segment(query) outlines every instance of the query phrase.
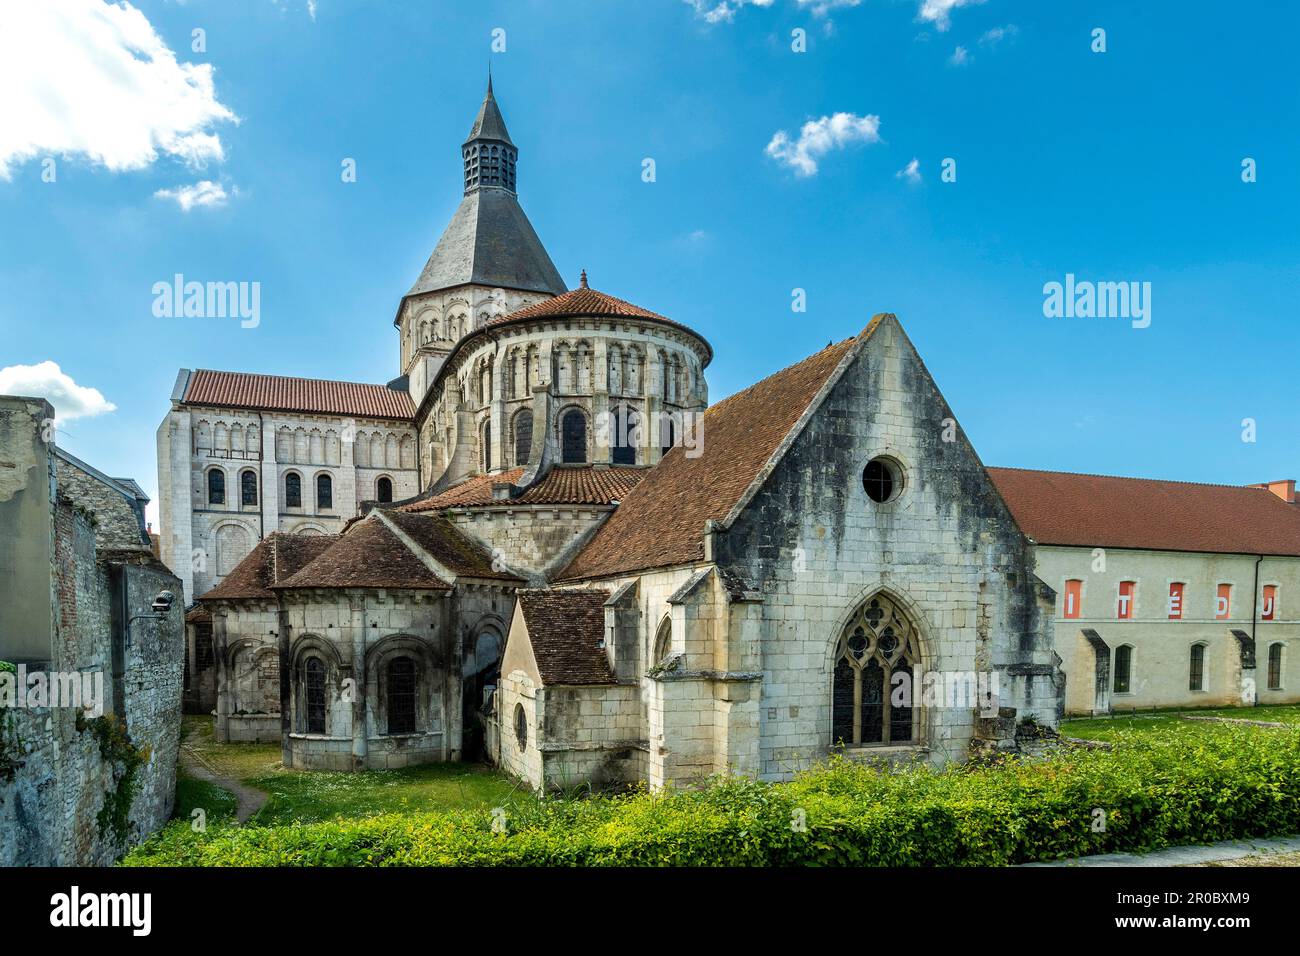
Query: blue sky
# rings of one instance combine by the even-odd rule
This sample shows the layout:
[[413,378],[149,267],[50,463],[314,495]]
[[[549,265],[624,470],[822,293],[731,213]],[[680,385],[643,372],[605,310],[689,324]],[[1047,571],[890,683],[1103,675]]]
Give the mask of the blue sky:
[[[204,367],[380,382],[398,374],[394,314],[462,194],[458,152],[482,96],[487,64],[519,155],[519,197],[562,275],[661,312],[704,333],[717,352],[707,377],[715,400],[862,328],[876,311],[896,312],[986,463],[1230,483],[1297,476],[1300,427],[1292,410],[1292,329],[1300,283],[1300,93],[1293,50],[1300,14],[1290,3],[1250,18],[1215,3],[912,0],[764,0],[717,12],[719,0],[527,0],[456,2],[139,0],[119,33],[153,48],[152,66],[128,82],[103,54],[104,31],[9,29],[0,41],[0,87],[28,91],[0,114],[0,368],[49,362],[116,409],[63,422],[59,443],[99,467],[156,491],[155,438],[178,367]],[[261,323],[154,317],[152,286],[180,272],[190,279],[261,283]],[[1045,318],[1043,285],[1069,273],[1082,280],[1150,282],[1151,326],[1138,330],[1125,318]],[[850,115],[808,175],[767,145],[839,112]],[[178,190],[203,182],[210,201],[182,209]],[[49,8],[79,14],[102,0],[52,0]],[[356,159],[357,182],[341,182],[343,159]],[[807,52],[791,51],[793,29],[807,30]],[[956,160],[957,182],[940,181],[943,159]],[[791,311],[793,289],[807,290],[807,312]],[[1257,421],[1257,441],[1242,442],[1242,419]],[[1244,158],[1256,160],[1257,182],[1242,182]],[[1094,28],[1105,29],[1106,52],[1092,52]],[[43,182],[43,158],[55,158],[56,181]],[[492,52],[493,29],[505,29],[505,52]],[[643,159],[654,158],[656,182],[642,181]],[[205,30],[206,51],[193,52],[193,29]],[[132,135],[155,141],[142,157]],[[188,107],[168,96],[184,84]]]

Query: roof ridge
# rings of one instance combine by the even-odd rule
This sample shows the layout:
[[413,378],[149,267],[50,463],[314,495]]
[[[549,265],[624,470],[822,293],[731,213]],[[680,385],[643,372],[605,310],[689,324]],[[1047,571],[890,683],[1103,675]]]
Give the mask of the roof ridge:
[[1003,466],[987,465],[986,470],[1008,471],[1077,477],[1100,478],[1114,480],[1186,485],[1201,487],[1210,487],[1249,491],[1269,491],[1258,484],[1241,485],[1218,482],[1198,482],[1179,479],[1167,479],[1136,476],[1113,475],[1090,472],[1077,472],[1060,470],[1029,468],[1013,466]]
[[388,385],[384,383],[362,382],[347,380],[285,375],[280,374],[204,368],[196,368],[194,373],[205,372],[213,374],[232,375],[263,378],[270,378],[291,381],[317,382],[331,384],[352,385],[388,389]]

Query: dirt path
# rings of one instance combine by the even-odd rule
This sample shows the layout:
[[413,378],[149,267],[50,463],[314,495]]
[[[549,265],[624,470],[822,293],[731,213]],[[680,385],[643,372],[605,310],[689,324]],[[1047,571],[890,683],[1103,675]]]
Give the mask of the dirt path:
[[183,741],[180,747],[180,761],[187,773],[194,777],[216,785],[230,792],[236,797],[237,803],[236,816],[239,823],[243,824],[259,810],[269,800],[269,795],[263,791],[249,786],[234,778],[221,773],[209,764],[199,753]]

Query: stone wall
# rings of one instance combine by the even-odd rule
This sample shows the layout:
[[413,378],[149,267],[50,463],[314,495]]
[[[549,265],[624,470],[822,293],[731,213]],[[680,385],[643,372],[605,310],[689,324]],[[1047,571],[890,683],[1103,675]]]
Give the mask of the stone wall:
[[[126,849],[164,824],[172,812],[180,728],[184,638],[183,609],[179,596],[160,618],[150,608],[164,589],[180,594],[180,581],[141,544],[138,525],[114,529],[113,521],[98,522],[94,508],[113,503],[88,494],[86,507],[68,495],[87,488],[73,481],[59,487],[36,537],[51,541],[51,553],[44,565],[44,616],[54,624],[41,653],[25,663],[26,691],[35,691],[32,674],[57,675],[61,692],[75,685],[85,693],[75,700],[64,696],[15,700],[0,712],[0,865],[101,865],[111,863]],[[33,481],[21,490],[32,501],[48,500],[48,472],[35,468]],[[14,578],[0,576],[0,605],[11,599]],[[8,441],[0,445],[0,462],[11,458],[15,450]],[[125,772],[135,756],[139,758],[132,788]],[[0,410],[11,411],[21,399],[0,398]],[[18,551],[32,544],[25,538],[8,539]]]

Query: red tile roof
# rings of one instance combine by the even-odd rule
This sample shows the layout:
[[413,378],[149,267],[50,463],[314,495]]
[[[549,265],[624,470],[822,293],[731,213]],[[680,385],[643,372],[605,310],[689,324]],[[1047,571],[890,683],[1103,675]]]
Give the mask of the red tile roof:
[[440,579],[375,515],[352,526],[326,550],[296,573],[274,585],[278,589],[324,588],[449,589],[451,584]]
[[502,323],[519,319],[528,319],[549,316],[610,316],[653,319],[668,322],[672,321],[666,317],[605,293],[584,286],[559,296],[537,303],[491,321],[489,325]]
[[198,369],[191,375],[182,404],[247,408],[276,411],[331,414],[396,419],[412,419],[416,410],[409,394],[380,385]]
[[1300,510],[1262,488],[1005,468],[986,469],[1023,531],[1039,544],[1239,554],[1300,555]]
[[199,601],[254,599],[274,600],[276,594],[269,588],[290,577],[337,541],[337,536],[289,534],[275,531],[263,539],[218,585],[199,597]]
[[610,592],[593,589],[555,590],[545,589],[521,589],[516,596],[527,627],[529,639],[543,685],[586,685],[615,683],[605,651],[600,646],[604,636],[604,606]]
[[648,472],[644,469],[621,467],[598,468],[588,466],[580,468],[555,467],[539,482],[517,498],[496,500],[492,496],[492,485],[499,483],[514,483],[522,476],[524,468],[512,469],[499,474],[475,476],[431,498],[403,505],[399,510],[405,512],[425,512],[457,507],[470,507],[492,505],[604,505],[623,500]]
[[689,458],[682,447],[675,447],[626,498],[561,575],[560,580],[578,580],[702,561],[705,521],[724,519],[756,478],[854,344],[872,332],[879,322],[875,319],[861,335],[830,346],[799,363],[773,375],[709,408],[704,415],[702,454]]

